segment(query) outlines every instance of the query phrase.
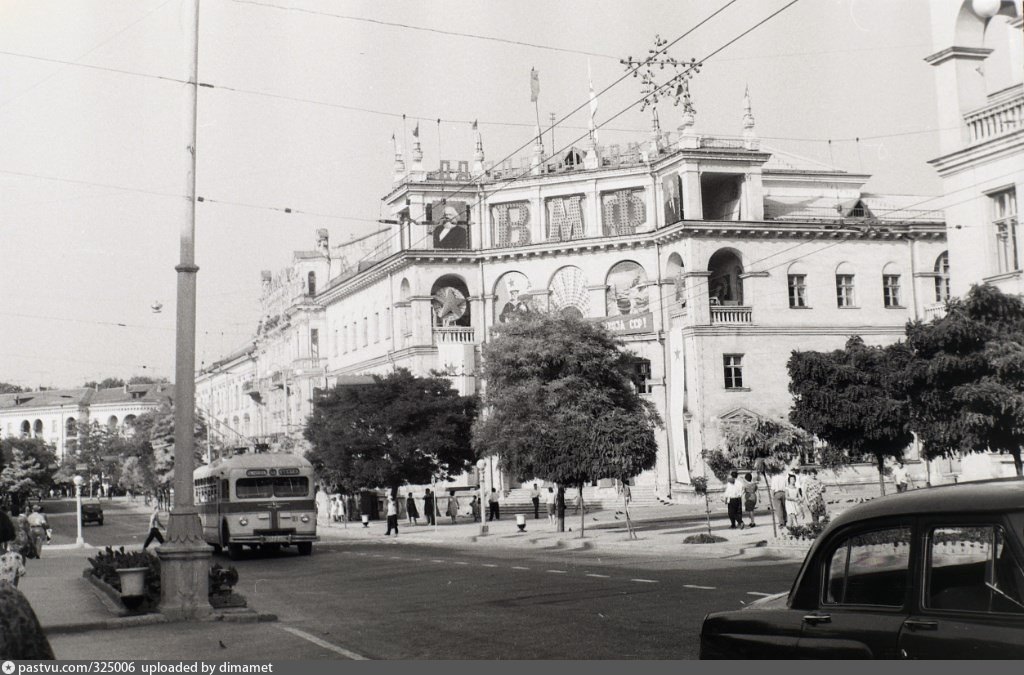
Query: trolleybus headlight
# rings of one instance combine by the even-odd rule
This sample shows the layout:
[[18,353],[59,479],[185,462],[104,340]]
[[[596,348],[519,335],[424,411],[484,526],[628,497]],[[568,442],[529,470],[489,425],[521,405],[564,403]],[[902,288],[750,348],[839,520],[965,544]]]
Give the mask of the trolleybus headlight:
[[308,515],[303,514],[300,519],[302,523],[307,523],[311,520],[310,519]]
[[240,519],[239,517],[239,524],[244,527],[248,525],[248,521],[245,517],[241,517]]

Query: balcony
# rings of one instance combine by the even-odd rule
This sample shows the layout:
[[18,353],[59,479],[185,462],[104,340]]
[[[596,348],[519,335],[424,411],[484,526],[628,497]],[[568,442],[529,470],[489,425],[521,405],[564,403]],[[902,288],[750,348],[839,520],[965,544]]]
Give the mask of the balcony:
[[964,115],[964,122],[967,127],[971,144],[980,143],[1024,128],[1024,85],[1018,85],[999,92],[991,97],[992,101],[984,107]]
[[433,327],[434,344],[471,344],[475,343],[475,329],[471,326],[467,327],[459,326],[452,326],[442,327],[437,326]]
[[726,306],[712,305],[710,308],[710,318],[712,324],[734,325],[752,324],[752,307],[746,306]]
[[927,322],[937,318],[941,318],[945,316],[946,310],[946,302],[937,302],[924,306],[924,320]]

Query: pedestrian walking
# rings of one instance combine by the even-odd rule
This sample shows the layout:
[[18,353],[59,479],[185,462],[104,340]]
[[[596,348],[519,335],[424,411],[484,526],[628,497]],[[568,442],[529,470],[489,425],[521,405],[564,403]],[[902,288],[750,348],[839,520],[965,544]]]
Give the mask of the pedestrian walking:
[[771,498],[771,507],[775,515],[777,522],[780,527],[785,527],[787,523],[786,498],[787,478],[785,471],[772,476],[769,483]]
[[0,510],[0,582],[8,582],[16,587],[20,578],[25,574],[25,563],[24,558],[16,546],[17,530],[15,524],[6,513]]
[[585,514],[585,509],[583,501],[582,488],[581,486],[578,490],[577,495],[574,500],[574,514],[578,513],[581,508],[583,508]]
[[556,515],[557,497],[554,491],[553,487],[548,487],[548,492],[546,496],[546,505],[549,524],[554,526],[556,521]]
[[907,491],[911,484],[907,469],[902,461],[898,460],[897,461],[892,473],[894,482],[895,482],[897,493],[902,493]]
[[35,548],[32,539],[31,531],[26,514],[22,514],[17,517],[15,524],[16,530],[14,544],[15,549],[26,559],[35,558]]
[[48,537],[47,531],[49,528],[48,522],[40,506],[36,503],[31,514],[27,516],[27,520],[30,530],[31,541],[34,549],[35,557],[40,558],[43,545]]
[[427,488],[425,492],[424,500],[424,517],[425,515],[427,525],[436,525],[435,514],[434,496],[431,489]]
[[755,527],[755,511],[758,501],[758,487],[751,473],[744,474],[744,483],[742,488],[744,509],[749,517],[748,527]]
[[788,527],[796,527],[801,525],[803,520],[802,515],[801,503],[803,499],[802,493],[798,485],[798,479],[796,474],[790,473],[787,479],[787,486],[785,491],[787,522]]
[[727,506],[727,510],[730,523],[730,529],[743,528],[744,524],[742,518],[742,500],[743,492],[742,487],[737,480],[736,472],[733,472],[727,479],[724,495],[724,500]]
[[473,518],[473,522],[480,522],[481,513],[480,512],[480,501],[477,496],[473,496],[470,503],[470,508]]
[[489,497],[489,515],[488,520],[500,520],[500,515],[499,496],[495,488],[492,487]]
[[406,503],[407,521],[412,524],[418,525],[419,513],[412,492],[407,495]]
[[386,536],[390,536],[392,529],[394,530],[396,538],[398,535],[398,505],[394,494],[389,494],[386,499],[386,515],[387,527]]
[[824,484],[818,479],[818,474],[817,470],[811,470],[809,478],[806,479],[803,490],[805,500],[812,522],[816,525],[827,516],[827,509],[824,498],[825,488]]
[[149,532],[143,546],[143,551],[151,544],[154,539],[161,545],[165,542],[160,530],[164,527],[160,519],[159,505],[155,505],[150,518],[149,527]]
[[535,519],[539,519],[539,509],[541,493],[538,487],[537,483],[534,483],[531,493],[531,500],[533,504],[534,510],[534,515]]
[[448,503],[446,512],[450,516],[452,524],[456,524],[457,520],[459,506],[459,502],[454,490],[450,490]]

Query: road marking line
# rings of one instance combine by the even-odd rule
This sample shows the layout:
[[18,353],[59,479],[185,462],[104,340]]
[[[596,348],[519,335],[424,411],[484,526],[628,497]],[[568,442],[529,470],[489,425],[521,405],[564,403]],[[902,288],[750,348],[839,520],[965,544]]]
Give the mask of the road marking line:
[[511,569],[522,570],[527,570],[531,569],[529,567],[519,566],[512,566]]
[[390,556],[389,559],[394,560],[400,560],[403,558],[399,556]]
[[442,563],[446,562],[446,561],[439,559],[432,559],[431,562],[436,563]]
[[302,630],[288,626],[278,625],[280,629],[304,639],[323,648],[343,656],[352,660],[370,660],[369,658],[333,644]]
[[549,570],[545,570],[549,573],[561,574],[565,574],[568,572],[564,570],[560,570],[548,569]]
[[585,575],[589,577],[600,578],[610,578],[610,576],[608,575],[599,574],[593,573],[589,573]]
[[774,594],[769,593],[757,592],[748,592],[747,595],[766,597],[773,595]]
[[715,590],[717,587],[697,585],[687,584],[683,584],[683,587],[688,588],[706,590]]
[[465,561],[454,561],[454,564],[461,565],[469,565],[469,563]]
[[494,568],[498,567],[498,565],[494,564],[482,564],[483,567]]
[[634,582],[647,583],[658,583],[658,581],[656,580],[645,579],[639,578],[634,578],[630,580]]

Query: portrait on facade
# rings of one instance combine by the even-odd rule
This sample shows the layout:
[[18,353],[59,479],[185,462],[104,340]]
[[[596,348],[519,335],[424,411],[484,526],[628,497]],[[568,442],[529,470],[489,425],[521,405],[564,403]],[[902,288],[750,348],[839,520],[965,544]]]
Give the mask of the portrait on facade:
[[607,316],[638,314],[648,311],[649,301],[647,278],[645,270],[638,263],[631,261],[624,261],[613,266],[609,273],[607,280]]
[[447,202],[437,201],[432,204],[431,213],[433,221],[433,249],[469,249],[468,222],[467,218],[468,214],[466,202]]
[[673,173],[663,177],[663,188],[665,223],[666,225],[675,223],[683,218],[683,211],[681,197],[681,180],[678,174]]
[[496,299],[495,304],[496,322],[504,323],[515,316],[531,312],[530,282],[526,276],[519,272],[508,272],[500,278],[495,288]]

